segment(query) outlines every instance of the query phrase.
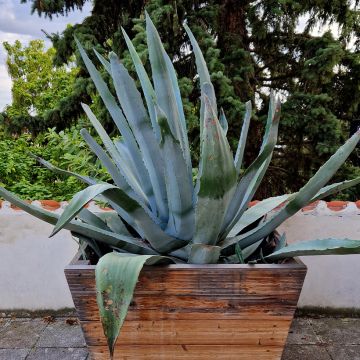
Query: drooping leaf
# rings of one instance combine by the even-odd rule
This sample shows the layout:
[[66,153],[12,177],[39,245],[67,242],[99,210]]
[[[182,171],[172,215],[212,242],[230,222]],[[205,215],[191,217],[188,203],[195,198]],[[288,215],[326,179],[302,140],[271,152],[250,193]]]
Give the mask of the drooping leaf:
[[290,258],[299,256],[320,255],[337,255],[356,254],[360,254],[360,240],[339,239],[330,238],[326,239],[320,239],[307,241],[303,241],[296,243],[291,244],[284,247],[265,257],[265,259],[273,261],[282,259],[286,258]]
[[215,245],[217,240],[226,211],[235,189],[236,181],[236,172],[230,147],[223,130],[220,125],[215,113],[207,96],[205,99],[205,117],[202,146],[201,151],[201,163],[199,167],[197,201],[195,211],[195,233],[193,243],[199,243],[211,245]]
[[97,301],[104,332],[108,342],[111,358],[113,359],[115,344],[127,314],[130,303],[133,297],[135,288],[140,272],[144,265],[152,265],[161,261],[169,262],[173,261],[169,258],[158,256],[134,256],[116,253],[108,253],[100,259],[96,267],[95,271],[97,295]]

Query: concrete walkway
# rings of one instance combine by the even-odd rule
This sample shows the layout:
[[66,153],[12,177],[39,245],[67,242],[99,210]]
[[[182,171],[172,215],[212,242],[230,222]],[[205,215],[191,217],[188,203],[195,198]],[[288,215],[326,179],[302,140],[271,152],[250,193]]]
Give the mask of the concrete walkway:
[[[0,317],[0,360],[90,360],[81,330],[76,319],[70,316],[53,318],[49,317],[32,319],[26,318],[18,318]],[[293,323],[282,360],[360,360],[360,318],[310,318],[302,317],[296,319]]]

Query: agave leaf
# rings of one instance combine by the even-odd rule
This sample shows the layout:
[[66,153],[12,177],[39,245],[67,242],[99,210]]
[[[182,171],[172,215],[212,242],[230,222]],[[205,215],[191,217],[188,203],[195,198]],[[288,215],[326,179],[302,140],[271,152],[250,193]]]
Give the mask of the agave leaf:
[[141,186],[145,192],[149,184],[149,176],[142,160],[141,154],[135,139],[122,112],[101,76],[87,55],[77,38],[75,39],[78,49],[89,73],[104,103],[121,134],[130,152],[137,169]]
[[249,202],[252,198],[257,189],[260,184],[270,162],[274,148],[276,144],[280,117],[280,102],[278,102],[271,125],[265,138],[264,146],[258,156],[244,173],[237,187],[226,214],[222,229],[221,239],[225,238],[232,228],[239,220],[246,209]]
[[330,238],[326,239],[320,239],[300,242],[288,245],[280,249],[265,257],[265,259],[273,261],[282,259],[286,258],[290,258],[299,256],[320,255],[337,255],[356,254],[360,254],[360,240],[339,239]]
[[351,180],[347,180],[342,182],[331,184],[327,186],[326,186],[319,191],[311,201],[312,202],[324,198],[328,196],[346,189],[357,185],[360,183],[360,177]]
[[[129,165],[121,155],[108,135],[105,130],[90,109],[86,104],[82,104],[84,110],[88,117],[101,139],[104,145],[108,152],[111,156],[120,172],[134,191],[143,199],[144,199],[145,203],[149,203],[153,197],[152,192],[151,185],[148,184],[145,188],[143,188],[139,178],[140,174],[134,173],[133,168],[129,166]],[[90,143],[94,144],[95,140]]]
[[186,245],[185,241],[171,237],[161,230],[161,228],[156,224],[148,213],[133,199],[128,196],[119,188],[110,184],[100,184],[96,185],[90,186],[76,194],[61,215],[51,235],[52,236],[65,227],[88,202],[100,194],[103,194],[121,207],[128,213],[131,215],[135,222],[143,231],[146,238],[154,249],[162,253],[171,251]]
[[144,265],[152,265],[161,261],[169,262],[173,261],[169,258],[160,256],[136,256],[114,253],[108,253],[100,259],[96,267],[95,271],[97,295],[97,301],[104,332],[107,339],[111,357],[113,359],[115,344],[127,314],[130,303],[133,297],[135,288],[140,272]]
[[221,248],[217,246],[202,244],[192,244],[191,246],[190,253],[188,261],[188,263],[195,264],[214,264],[218,263],[218,262],[220,255]]
[[160,140],[160,130],[156,120],[156,116],[155,112],[154,103],[156,100],[156,95],[150,80],[144,67],[139,56],[136,51],[134,46],[123,28],[122,27],[122,32],[124,37],[131,57],[141,84],[144,95],[147,105],[148,111],[151,121],[154,132],[156,137],[159,142]]
[[223,108],[220,108],[219,120],[220,124],[224,131],[225,136],[226,135],[228,130],[228,122],[225,115]]
[[189,178],[191,175],[191,161],[190,152],[187,135],[186,125],[178,83],[174,67],[162,44],[158,33],[148,14],[146,12],[146,25],[147,39],[149,54],[157,102],[160,107],[165,113],[167,119],[168,119],[171,130],[175,137],[180,143],[181,147],[188,169]]
[[126,193],[130,194],[134,194],[134,192],[128,183],[122,175],[119,170],[114,164],[110,158],[102,148],[89,133],[86,129],[81,129],[80,132],[81,135],[89,147],[101,162],[101,163],[106,169],[117,186],[123,189]]
[[211,82],[211,78],[204,58],[200,48],[193,34],[187,24],[184,24],[184,28],[188,35],[192,46],[195,57],[197,72],[199,76],[200,81],[201,97],[200,120],[200,137],[202,138],[203,134],[203,130],[205,114],[205,103],[204,105],[205,94],[209,99],[212,107],[215,114],[218,114],[216,97],[214,87]]
[[195,212],[195,233],[193,242],[211,245],[215,245],[218,237],[227,207],[234,192],[236,183],[236,171],[234,165],[232,153],[223,130],[220,125],[215,113],[207,96],[205,99],[205,118],[202,147],[201,150],[201,161],[198,179],[199,187]]
[[188,35],[194,52],[197,69],[198,74],[200,79],[200,87],[201,89],[204,83],[208,83],[209,84],[207,96],[208,96],[213,110],[216,114],[218,113],[215,93],[213,85],[212,86],[210,75],[204,58],[200,48],[193,34],[187,24],[183,24],[184,28]]
[[167,225],[166,232],[178,238],[186,240],[191,240],[193,236],[195,224],[194,219],[193,196],[193,185],[191,180],[188,175],[187,165],[183,156],[179,142],[175,138],[171,131],[168,121],[163,111],[158,107],[156,107],[157,117],[161,132],[161,148],[164,155],[164,159],[166,182],[166,186],[169,210],[169,220]]
[[105,59],[96,49],[93,49],[94,52],[97,57],[101,63],[104,67],[107,72],[111,75],[111,67],[110,62]]
[[97,214],[98,217],[103,220],[106,224],[111,230],[112,231],[116,233],[121,234],[128,236],[132,236],[131,235],[123,222],[116,212],[108,211],[106,212],[101,212]]
[[[110,246],[123,249],[126,251],[137,254],[157,254],[157,252],[148,247],[144,242],[136,238],[113,233],[114,232],[108,232],[88,224],[83,223],[79,221],[73,220],[65,226],[66,229],[89,238],[93,238]],[[47,211],[39,207],[34,206],[25,202],[4,188],[0,187],[0,195],[13,204],[35,217],[48,223],[55,225],[59,218],[61,216],[53,212]]]
[[229,233],[230,238],[231,237],[235,236],[248,226],[252,224],[263,217],[269,212],[289,199],[294,194],[288,194],[266,199],[247,209],[240,218],[239,220],[233,227]]
[[252,110],[252,105],[251,101],[247,101],[249,102],[246,102],[246,111],[244,116],[242,128],[240,137],[237,149],[235,156],[235,166],[238,173],[239,173],[242,165],[245,148],[248,132],[251,118]]
[[280,250],[286,246],[286,234],[284,233],[279,237],[278,242],[275,248],[274,252],[276,252]]
[[[270,99],[268,113],[266,125],[260,152],[262,151],[268,141],[268,139],[273,121],[274,117],[276,113],[277,108],[280,113],[280,103],[279,99],[277,102],[275,94],[273,90],[271,90],[270,95]],[[281,113],[277,114],[280,115],[280,114]]]
[[112,232],[113,230],[109,228],[107,224],[99,217],[84,207],[78,214],[78,218],[88,224],[106,231]]
[[244,258],[244,260],[246,260],[256,251],[263,241],[263,239],[260,240],[249,246],[242,249],[242,253]]
[[343,145],[342,145],[316,173],[308,182],[287,204],[287,205],[272,217],[266,221],[262,223],[256,228],[244,234],[231,238],[225,239],[220,246],[224,249],[240,241],[240,246],[247,246],[266,236],[273,231],[284,221],[309,203],[318,193],[321,189],[330,179],[351,153],[356,146],[360,139],[360,131],[358,131]]
[[145,165],[148,171],[150,180],[154,194],[158,212],[158,217],[163,221],[168,221],[168,212],[165,183],[164,178],[164,167],[163,160],[158,141],[157,141],[147,114],[142,101],[141,95],[137,89],[134,80],[131,78],[126,69],[115,54],[110,54],[111,71],[114,84],[119,101],[126,117],[131,127],[141,151]]
[[[85,259],[85,251],[81,247],[86,248],[86,246],[89,246],[95,253],[99,258],[104,255],[100,248],[98,243],[93,239],[86,237],[80,234],[75,232],[71,232],[71,235],[79,240],[78,242],[79,244],[80,249]],[[80,243],[83,242],[83,244]]]
[[87,176],[82,175],[69,171],[59,168],[55,166],[49,162],[34,154],[30,153],[28,154],[33,157],[36,160],[42,165],[55,173],[66,176],[72,176],[85,183],[91,185],[98,183],[98,181],[97,180]]

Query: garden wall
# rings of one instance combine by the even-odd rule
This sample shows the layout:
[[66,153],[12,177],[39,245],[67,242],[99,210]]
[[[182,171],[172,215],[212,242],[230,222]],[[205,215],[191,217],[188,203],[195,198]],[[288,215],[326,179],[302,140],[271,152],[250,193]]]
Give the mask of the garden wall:
[[[55,310],[73,306],[63,271],[64,266],[68,264],[77,250],[77,244],[72,238],[69,232],[64,230],[49,240],[48,236],[51,232],[52,226],[35,219],[18,209],[12,208],[8,202],[2,202],[0,210],[0,310],[19,309],[35,310],[48,309]],[[309,257],[302,259],[309,268],[300,300],[299,306],[341,308],[354,308],[360,311],[360,254],[349,256],[337,256]],[[327,203],[322,201],[304,209],[281,226],[280,231],[285,231],[289,242],[299,241],[316,238],[337,237],[355,239],[360,239],[360,203],[331,202]],[[60,212],[65,204],[48,201],[34,203],[51,211]],[[90,204],[91,210],[99,210],[94,204]]]

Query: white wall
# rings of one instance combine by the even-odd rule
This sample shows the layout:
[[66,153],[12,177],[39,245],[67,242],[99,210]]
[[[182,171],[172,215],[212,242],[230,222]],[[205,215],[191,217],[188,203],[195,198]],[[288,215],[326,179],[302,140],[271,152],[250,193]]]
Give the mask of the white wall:
[[[301,257],[301,259],[308,267],[308,271],[298,306],[341,308],[355,308],[360,310],[360,255],[332,256],[313,256]],[[288,243],[319,238],[347,238],[355,240],[360,240],[360,210],[352,203],[348,204],[347,208],[341,211],[330,211],[327,207],[325,202],[321,202],[314,211],[306,212],[300,212],[285,222],[278,230],[286,232]]]
[[[73,306],[63,270],[73,257],[77,250],[77,245],[71,237],[70,233],[64,230],[49,240],[48,236],[52,231],[52,226],[38,220],[21,211],[11,209],[9,203],[4,202],[0,210],[0,309],[23,309],[32,310],[51,309],[55,310]],[[356,308],[360,310],[360,254],[350,256],[337,256],[309,257],[301,259],[307,264],[309,269],[299,304],[301,306],[344,308]],[[314,210],[299,213],[280,227],[280,231],[285,231],[289,242],[318,238],[333,237],[360,239],[360,211],[354,203],[350,203],[344,210],[337,212],[328,210],[326,203],[321,202]]]

